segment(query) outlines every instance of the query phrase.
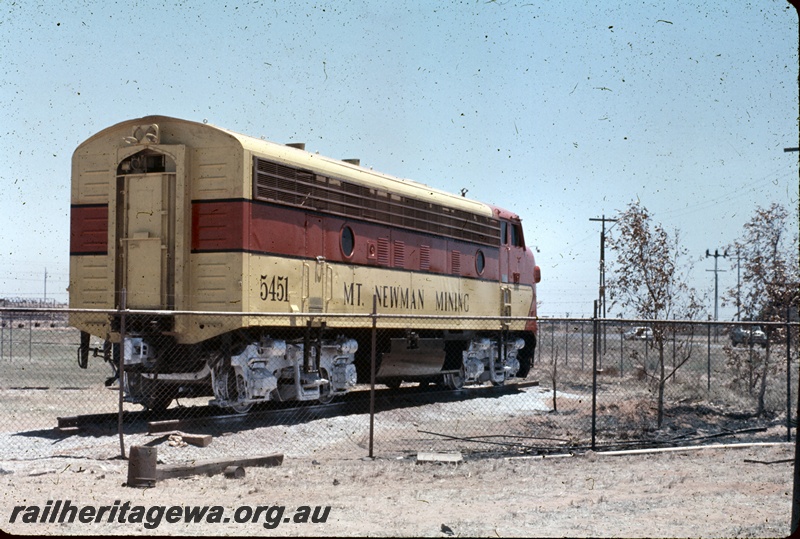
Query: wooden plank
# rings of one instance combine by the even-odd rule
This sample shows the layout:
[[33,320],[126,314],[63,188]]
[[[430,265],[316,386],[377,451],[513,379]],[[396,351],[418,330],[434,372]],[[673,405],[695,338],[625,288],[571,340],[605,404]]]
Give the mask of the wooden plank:
[[68,428],[77,428],[79,425],[79,417],[75,416],[71,416],[67,417],[57,417],[57,428],[61,429]]
[[189,434],[181,432],[175,433],[180,436],[183,441],[191,445],[199,447],[207,447],[211,442],[213,438],[212,435],[205,435]]
[[458,463],[462,462],[463,460],[461,453],[429,453],[418,453],[416,463],[429,462],[435,462]]
[[175,419],[171,420],[154,421],[148,422],[148,433],[152,434],[161,433],[165,433],[170,431],[174,431],[179,428],[181,424],[184,420]]
[[230,466],[238,466],[242,467],[253,466],[269,467],[272,466],[281,466],[283,459],[283,454],[266,455],[268,456],[234,459],[214,459],[202,461],[197,461],[191,465],[169,465],[158,468],[156,472],[156,476],[158,480],[204,474],[211,475],[222,473]]

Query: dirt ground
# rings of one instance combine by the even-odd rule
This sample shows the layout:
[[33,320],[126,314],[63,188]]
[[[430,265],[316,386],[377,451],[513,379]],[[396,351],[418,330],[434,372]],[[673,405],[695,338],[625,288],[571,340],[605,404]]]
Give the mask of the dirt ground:
[[[369,416],[360,414],[313,418],[243,429],[223,427],[206,448],[170,443],[168,437],[137,430],[125,436],[125,445],[156,447],[159,466],[188,465],[201,460],[283,454],[283,464],[272,468],[246,467],[244,478],[199,475],[161,480],[149,489],[127,487],[128,462],[119,458],[120,443],[114,429],[80,434],[58,433],[52,430],[60,410],[91,411],[95,392],[63,391],[56,400],[46,391],[0,391],[0,401],[9,429],[0,428],[0,531],[25,535],[207,535],[337,536],[704,537],[786,537],[790,530],[794,445],[786,442],[785,422],[779,417],[762,429],[722,439],[708,436],[745,427],[702,406],[694,415],[682,410],[663,431],[683,443],[735,442],[739,444],[621,455],[591,452],[560,439],[571,428],[586,421],[585,395],[559,394],[558,414],[551,411],[552,391],[533,386],[522,392],[410,407],[398,406],[376,414],[375,459],[368,459]],[[641,404],[616,401],[608,418],[618,422],[616,433],[641,424],[640,414],[652,412]],[[546,441],[552,449],[545,458],[520,450],[486,451],[500,440]],[[444,453],[466,448],[462,463],[416,462],[420,452]],[[208,509],[194,521],[186,521],[186,511]],[[72,523],[63,509],[68,499],[76,514]],[[99,518],[88,513],[106,506]],[[77,511],[87,511],[82,521]]]
[[[589,452],[569,457],[468,459],[461,463],[417,463],[415,458],[365,459],[286,458],[280,467],[246,469],[245,477],[236,479],[220,475],[166,479],[147,489],[125,487],[129,465],[123,460],[62,458],[0,461],[0,529],[13,534],[78,535],[114,534],[352,536],[499,536],[554,537],[570,536],[637,537],[787,537],[791,513],[793,444],[775,443],[615,456]],[[118,517],[87,523],[40,523],[49,500],[69,500],[74,507],[129,505],[130,511],[120,523]],[[225,515],[220,523],[168,523],[165,513],[156,527],[157,507],[162,506],[222,506]],[[331,506],[324,522],[293,522],[296,517],[303,521],[302,507]],[[136,505],[148,512],[140,523],[132,522]],[[283,510],[256,512],[256,507],[284,506]],[[37,519],[29,506],[41,507]],[[10,522],[17,506],[27,507],[16,512],[15,522]],[[326,515],[320,509],[317,520]]]

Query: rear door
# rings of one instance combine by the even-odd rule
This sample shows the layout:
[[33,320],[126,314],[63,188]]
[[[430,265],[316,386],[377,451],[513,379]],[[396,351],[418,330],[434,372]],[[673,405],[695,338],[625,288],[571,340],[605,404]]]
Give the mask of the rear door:
[[[113,219],[116,232],[115,253],[115,287],[118,294],[124,289],[126,293],[126,307],[137,309],[172,309],[184,307],[176,304],[176,290],[184,294],[185,280],[180,272],[176,273],[176,268],[187,268],[187,243],[183,238],[189,238],[186,198],[185,166],[186,150],[183,145],[160,145],[154,144],[121,148],[118,153],[116,210]],[[121,305],[120,296],[116,304]]]
[[175,174],[164,173],[124,175],[122,198],[123,213],[122,232],[120,244],[123,287],[127,290],[127,308],[144,309],[164,309],[172,307],[170,298],[174,297],[173,283],[174,267],[174,254]]

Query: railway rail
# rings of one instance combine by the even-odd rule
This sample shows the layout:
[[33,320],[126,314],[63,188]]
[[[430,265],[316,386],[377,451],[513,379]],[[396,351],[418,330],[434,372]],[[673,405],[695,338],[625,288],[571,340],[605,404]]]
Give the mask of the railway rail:
[[[160,412],[151,410],[123,411],[123,424],[134,430],[143,429],[150,433],[161,433],[174,430],[191,430],[198,433],[211,431],[250,428],[311,420],[342,415],[369,413],[370,405],[370,393],[369,388],[348,393],[327,404],[287,402],[269,403],[246,414],[230,413],[218,407],[210,406],[174,407]],[[479,398],[489,398],[512,394],[526,388],[540,385],[538,381],[524,381],[497,386],[469,387],[457,390],[423,387],[406,387],[398,389],[376,389],[374,397],[375,412],[437,403],[462,401]],[[57,431],[68,433],[79,431],[117,428],[119,412],[57,417]]]

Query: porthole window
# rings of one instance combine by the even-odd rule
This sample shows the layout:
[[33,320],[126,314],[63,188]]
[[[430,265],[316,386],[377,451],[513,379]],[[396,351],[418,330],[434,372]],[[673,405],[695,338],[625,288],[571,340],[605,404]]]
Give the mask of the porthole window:
[[355,241],[354,234],[352,230],[349,226],[344,226],[341,231],[341,248],[343,253],[345,257],[351,257],[354,251]]
[[483,252],[480,250],[478,250],[475,257],[475,263],[477,272],[479,275],[483,274],[485,267],[485,258]]

